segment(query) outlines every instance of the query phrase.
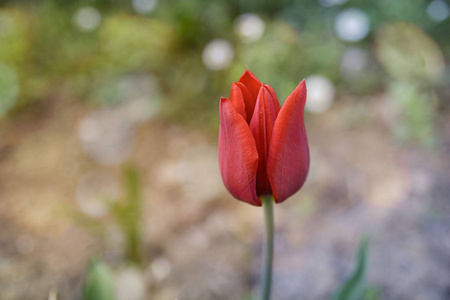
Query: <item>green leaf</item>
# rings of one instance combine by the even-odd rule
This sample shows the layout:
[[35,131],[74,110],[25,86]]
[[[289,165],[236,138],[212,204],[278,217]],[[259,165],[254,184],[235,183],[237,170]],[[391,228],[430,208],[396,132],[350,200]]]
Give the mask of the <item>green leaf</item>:
[[379,288],[375,286],[369,286],[366,290],[364,297],[364,300],[376,300],[381,299],[381,292]]
[[84,300],[114,300],[114,285],[112,276],[109,267],[103,262],[99,260],[92,260],[86,282],[84,294]]
[[0,63],[0,117],[6,114],[15,104],[19,94],[19,81],[18,76],[15,69],[3,63]]
[[360,243],[357,259],[357,264],[356,268],[353,273],[341,286],[333,298],[333,300],[359,300],[363,299],[366,289],[365,277],[366,269],[366,265],[368,245],[368,237],[363,237]]

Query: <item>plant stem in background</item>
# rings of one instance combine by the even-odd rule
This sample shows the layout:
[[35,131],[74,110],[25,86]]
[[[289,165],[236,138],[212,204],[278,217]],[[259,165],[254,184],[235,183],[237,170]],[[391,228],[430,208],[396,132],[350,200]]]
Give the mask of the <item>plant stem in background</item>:
[[274,228],[273,205],[274,201],[272,196],[263,197],[264,218],[265,222],[265,240],[263,256],[262,276],[261,287],[261,300],[269,300],[270,298],[272,277],[272,264],[273,260],[274,238]]
[[141,227],[141,207],[142,203],[141,186],[140,178],[138,170],[134,166],[130,165],[124,169],[123,174],[125,185],[126,193],[122,201],[117,201],[113,207],[113,212],[117,221],[124,233],[126,238],[126,255],[128,260],[139,265],[143,262],[142,248]]

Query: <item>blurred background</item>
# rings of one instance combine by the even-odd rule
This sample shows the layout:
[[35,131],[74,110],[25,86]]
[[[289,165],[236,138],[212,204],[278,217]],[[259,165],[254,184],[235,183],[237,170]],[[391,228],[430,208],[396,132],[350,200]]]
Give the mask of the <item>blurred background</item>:
[[304,77],[308,90],[306,122],[311,154],[311,170],[304,188],[285,203],[275,206],[276,232],[274,279],[274,300],[330,299],[333,292],[351,272],[361,235],[370,234],[366,299],[450,300],[450,4],[447,0],[388,1],[338,0],[297,1],[117,0],[13,0],[0,2],[0,299],[82,299],[91,261],[103,261],[100,273],[108,273],[117,300],[137,300],[252,299],[258,286],[263,232],[261,209],[235,200],[223,188],[217,161],[218,103],[247,67],[262,81],[271,85],[282,102]]

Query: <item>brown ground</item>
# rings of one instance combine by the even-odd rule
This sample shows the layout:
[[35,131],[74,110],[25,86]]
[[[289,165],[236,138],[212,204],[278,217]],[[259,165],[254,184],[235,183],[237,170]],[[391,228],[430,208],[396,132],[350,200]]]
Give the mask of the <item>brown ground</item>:
[[[243,299],[257,286],[261,251],[262,229],[262,210],[232,199],[222,186],[217,164],[216,139],[196,131],[158,121],[139,126],[131,159],[139,167],[144,183],[143,231],[146,261],[142,268],[131,267],[124,263],[123,235],[108,215],[99,218],[103,227],[103,235],[83,224],[76,198],[78,181],[88,172],[106,173],[120,183],[120,167],[104,167],[90,160],[80,147],[77,131],[80,119],[90,110],[77,102],[55,101],[45,106],[40,114],[19,116],[0,127],[0,300],[46,299],[52,289],[58,293],[59,299],[79,299],[88,262],[92,255],[101,253],[115,271],[119,292],[145,289],[145,298],[154,300]],[[318,300],[329,299],[332,292],[351,271],[354,255],[361,235],[366,232],[371,236],[368,281],[382,292],[380,299],[407,300],[450,300],[450,118],[443,118],[438,123],[443,145],[436,151],[426,151],[415,145],[402,144],[394,140],[385,125],[379,99],[369,99],[363,121],[349,122],[349,104],[336,103],[331,111],[317,116],[309,116],[306,120],[311,152],[311,172],[304,188],[288,201],[275,207],[276,233],[274,299],[283,300],[313,299]],[[133,300],[132,293],[119,299]]]

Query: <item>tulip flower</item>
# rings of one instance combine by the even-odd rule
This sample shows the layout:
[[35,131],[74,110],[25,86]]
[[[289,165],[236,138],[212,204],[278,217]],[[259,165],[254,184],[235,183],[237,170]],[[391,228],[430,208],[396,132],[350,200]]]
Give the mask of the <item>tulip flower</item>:
[[306,88],[304,79],[288,97],[281,108],[277,96],[271,86],[260,82],[255,75],[246,69],[239,81],[232,84],[230,95],[230,99],[222,97],[220,101],[219,161],[222,178],[227,190],[236,198],[256,206],[262,206],[261,197],[272,195],[276,203],[282,202],[299,190],[305,182],[308,173],[310,160],[307,138],[304,123],[304,108],[306,100]]
[[254,74],[246,70],[238,81],[232,84],[230,98],[221,97],[219,110],[220,116],[219,143],[219,163],[223,182],[230,193],[236,198],[256,206],[264,206],[265,228],[265,239],[261,286],[261,300],[270,300],[273,253],[274,232],[273,225],[273,202],[279,203],[285,200],[300,189],[306,180],[309,168],[309,151],[304,123],[304,108],[306,100],[306,88],[304,79],[288,97],[281,108],[274,90],[270,86],[260,82]]

